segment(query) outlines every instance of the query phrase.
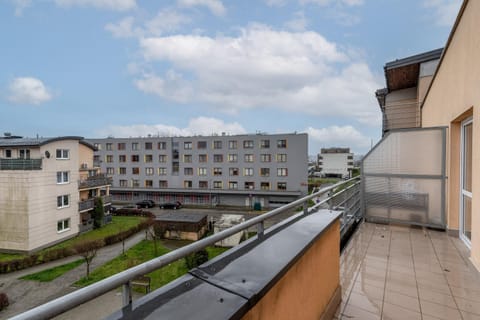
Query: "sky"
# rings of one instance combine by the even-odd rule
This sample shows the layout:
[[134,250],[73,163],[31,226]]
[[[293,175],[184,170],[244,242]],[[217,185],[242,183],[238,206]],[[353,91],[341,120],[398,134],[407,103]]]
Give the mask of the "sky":
[[444,47],[462,0],[178,0],[174,1],[130,0],[0,0],[0,130],[27,137],[76,135],[86,138],[156,136],[180,136],[222,134],[287,133],[297,132],[309,134],[309,155],[316,155],[322,147],[349,147],[357,154],[364,154],[381,138],[381,113],[374,94],[377,89],[385,87],[383,68],[386,62],[438,48]]

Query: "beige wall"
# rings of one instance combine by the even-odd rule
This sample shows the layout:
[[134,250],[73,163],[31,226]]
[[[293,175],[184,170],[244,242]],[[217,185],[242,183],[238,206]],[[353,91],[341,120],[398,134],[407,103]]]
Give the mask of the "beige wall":
[[385,107],[385,112],[387,119],[387,130],[394,129],[415,127],[419,127],[420,125],[419,107],[417,97],[417,88],[407,88],[409,89],[398,90],[391,92],[386,96]]
[[480,165],[480,114],[479,110],[480,102],[480,59],[480,39],[479,35],[480,25],[480,1],[469,0],[462,17],[444,55],[443,61],[440,65],[430,90],[425,100],[422,112],[422,127],[445,125],[449,126],[449,138],[447,160],[447,170],[448,180],[447,189],[449,201],[448,208],[448,221],[450,229],[458,229],[459,213],[459,179],[460,129],[459,122],[473,114],[473,182],[472,221],[473,227],[471,257],[478,269],[480,265]]
[[332,304],[332,299],[340,294],[339,285],[339,272],[340,268],[339,257],[340,233],[338,220],[324,232],[324,233],[287,272],[266,294],[242,319],[247,320],[253,320],[312,319],[329,319],[333,314],[324,314],[328,305],[332,306],[334,312],[336,305]]

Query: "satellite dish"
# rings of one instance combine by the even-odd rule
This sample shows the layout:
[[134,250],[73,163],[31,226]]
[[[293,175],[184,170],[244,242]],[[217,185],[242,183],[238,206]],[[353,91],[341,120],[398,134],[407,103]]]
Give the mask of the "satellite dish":
[[50,158],[50,153],[47,149],[47,151],[45,151],[45,154],[46,158]]

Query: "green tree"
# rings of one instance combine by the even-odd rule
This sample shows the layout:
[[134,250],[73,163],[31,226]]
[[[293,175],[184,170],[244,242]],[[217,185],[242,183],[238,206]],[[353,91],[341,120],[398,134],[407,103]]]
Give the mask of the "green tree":
[[89,278],[90,268],[91,263],[96,256],[97,254],[98,249],[100,249],[104,244],[102,240],[94,240],[92,241],[83,241],[75,244],[74,246],[75,250],[79,255],[83,257],[86,263],[87,270],[86,271],[86,276],[87,280]]
[[94,229],[97,229],[102,227],[104,222],[104,217],[105,215],[103,201],[101,197],[96,197],[94,200],[94,209],[93,213],[94,225]]

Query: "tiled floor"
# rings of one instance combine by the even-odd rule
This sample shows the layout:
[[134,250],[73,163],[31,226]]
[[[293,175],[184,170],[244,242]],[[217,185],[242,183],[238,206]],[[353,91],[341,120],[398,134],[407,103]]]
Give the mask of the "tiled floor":
[[444,232],[415,228],[364,223],[360,226],[341,255],[341,270],[342,302],[335,315],[335,319],[421,319],[425,320],[444,319],[448,320],[461,319],[480,319],[480,274],[469,261],[467,248],[459,239],[450,237]]

